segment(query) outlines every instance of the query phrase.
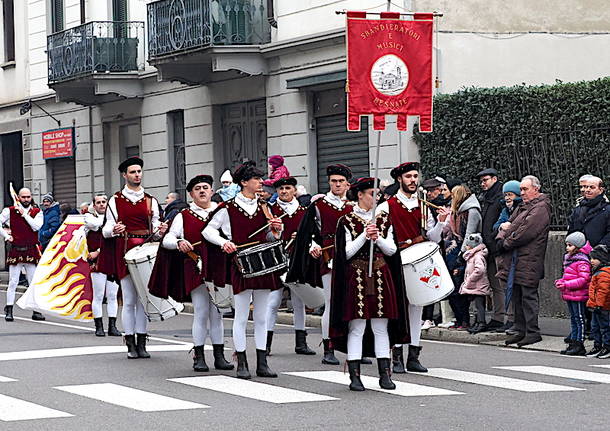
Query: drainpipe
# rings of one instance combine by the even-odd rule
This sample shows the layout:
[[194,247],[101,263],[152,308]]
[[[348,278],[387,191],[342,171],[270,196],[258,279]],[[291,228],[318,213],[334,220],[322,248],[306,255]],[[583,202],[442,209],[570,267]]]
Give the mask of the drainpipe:
[[90,164],[91,186],[91,197],[96,193],[95,186],[94,158],[93,137],[92,112],[93,106],[88,107],[89,131],[90,153]]

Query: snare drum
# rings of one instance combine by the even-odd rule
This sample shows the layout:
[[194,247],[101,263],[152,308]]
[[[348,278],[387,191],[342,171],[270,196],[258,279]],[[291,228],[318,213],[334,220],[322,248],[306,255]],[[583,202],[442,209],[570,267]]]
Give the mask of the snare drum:
[[411,246],[401,251],[400,254],[406,291],[409,303],[420,306],[424,306],[432,304],[445,298],[453,292],[454,288],[453,282],[440,251],[439,247],[436,243],[429,241],[425,241]]
[[285,254],[282,241],[274,241],[260,244],[238,251],[235,257],[237,268],[244,278],[251,278],[260,276],[283,270],[287,267],[287,258]]
[[148,286],[157,253],[159,246],[159,242],[152,242],[140,245],[129,250],[126,254],[124,258],[130,274],[140,302],[143,304],[146,315],[150,321],[162,321],[168,318],[175,316],[184,309],[184,305],[175,301],[171,298],[165,299],[159,298],[149,293]]

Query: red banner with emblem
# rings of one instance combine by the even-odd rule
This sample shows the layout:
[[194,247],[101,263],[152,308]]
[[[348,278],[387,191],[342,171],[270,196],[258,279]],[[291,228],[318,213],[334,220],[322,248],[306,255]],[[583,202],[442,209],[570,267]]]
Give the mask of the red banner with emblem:
[[361,115],[374,115],[374,130],[385,130],[386,115],[397,115],[397,129],[407,131],[407,116],[419,116],[419,131],[432,132],[432,54],[433,14],[415,14],[412,20],[402,20],[399,13],[393,12],[380,13],[380,19],[367,19],[366,12],[347,12],[347,61],[348,65],[347,90],[348,131],[358,131],[361,127]]

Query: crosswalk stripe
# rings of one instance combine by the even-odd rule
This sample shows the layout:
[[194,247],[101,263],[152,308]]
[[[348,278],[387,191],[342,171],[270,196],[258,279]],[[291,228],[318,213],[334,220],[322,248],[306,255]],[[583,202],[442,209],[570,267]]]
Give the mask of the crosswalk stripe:
[[169,381],[181,383],[188,385],[252,399],[278,404],[338,400],[337,398],[267,384],[225,376],[199,376],[193,377],[168,379]]
[[610,383],[610,374],[596,373],[594,372],[554,367],[540,366],[504,366],[500,367],[493,367],[495,368],[529,373],[545,375],[572,379],[589,381],[601,383]]
[[40,419],[71,417],[71,414],[39,405],[19,399],[0,394],[0,421],[14,421]]
[[606,368],[606,369],[610,368],[610,365],[595,365],[591,364],[593,365],[588,365],[592,367],[602,368]]
[[426,373],[419,373],[418,376],[425,376],[476,384],[525,392],[541,392],[564,391],[576,391],[585,389],[532,381],[512,378],[494,375],[443,368],[432,368]]
[[101,383],[97,384],[92,384],[65,386],[56,387],[56,389],[123,407],[145,412],[194,409],[208,408],[209,406],[188,401],[181,400],[137,389],[111,383]]
[[18,380],[7,377],[4,376],[0,376],[0,381],[1,383],[10,382],[14,382]]
[[[462,392],[458,392],[422,385],[393,380],[396,385],[396,390],[389,390],[380,388],[378,378],[366,376],[361,376],[362,381],[367,390],[369,389],[390,394],[407,397],[418,396],[458,395],[464,394]],[[285,372],[283,374],[311,379],[333,383],[343,384],[347,386],[350,382],[349,375],[338,371],[308,371],[304,372]]]

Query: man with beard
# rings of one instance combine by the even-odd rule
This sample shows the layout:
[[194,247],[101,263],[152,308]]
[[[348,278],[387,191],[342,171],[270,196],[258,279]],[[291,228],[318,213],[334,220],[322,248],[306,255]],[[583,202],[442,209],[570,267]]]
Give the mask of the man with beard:
[[108,199],[106,195],[101,194],[94,196],[92,211],[85,213],[85,226],[87,230],[87,242],[89,253],[88,259],[91,265],[91,277],[93,290],[92,309],[96,331],[95,336],[105,336],[103,324],[103,311],[102,304],[105,295],[107,299],[108,327],[108,336],[122,336],[116,327],[116,320],[118,312],[118,304],[117,300],[118,290],[118,285],[113,281],[108,279],[108,275],[100,270],[98,263],[101,257],[102,253],[108,253],[104,246],[105,242],[102,232],[102,227],[104,223],[104,216],[106,211]]
[[115,193],[110,199],[107,206],[106,219],[102,232],[105,238],[114,238],[114,266],[116,274],[111,274],[120,281],[123,299],[122,320],[129,359],[142,358],[150,358],[150,354],[146,350],[147,329],[148,321],[143,305],[138,296],[124,259],[125,253],[129,250],[144,243],[148,238],[159,238],[167,229],[167,224],[160,222],[159,215],[159,205],[156,199],[145,192],[142,186],[142,176],[143,160],[137,157],[131,157],[121,163],[118,168],[125,181],[125,187],[120,191]]
[[[427,232],[423,228],[421,208],[417,194],[419,179],[419,162],[406,162],[392,169],[390,175],[400,184],[400,188],[396,195],[377,207],[377,215],[387,214],[393,228],[394,236],[400,251],[414,244],[428,240],[440,243],[442,230],[447,223],[450,210],[445,208],[438,210],[438,217],[436,221],[430,213],[426,221]],[[418,372],[427,372],[426,368],[420,364],[419,357],[422,348],[420,344],[421,332],[421,323],[423,307],[409,304],[408,308],[410,343],[408,349],[408,355],[406,367],[407,371]],[[402,345],[395,345],[393,352],[393,372],[398,373],[405,373]]]
[[594,247],[599,244],[610,246],[610,205],[605,198],[605,190],[603,182],[600,177],[589,176],[582,181],[583,198],[573,210],[568,220],[568,234],[577,231],[584,233],[591,246]]
[[[43,214],[40,209],[32,205],[32,196],[29,188],[22,188],[18,194],[18,201],[16,205],[4,208],[0,214],[0,225],[7,224],[10,228],[10,235],[5,229],[0,229],[0,234],[11,246],[6,262],[9,269],[9,281],[7,291],[7,301],[4,309],[6,321],[14,321],[13,308],[15,300],[15,294],[22,268],[26,271],[27,284],[31,284],[36,267],[41,255],[37,232],[43,224]],[[34,311],[32,315],[32,320],[46,320],[41,313]]]
[[[294,243],[299,225],[306,211],[296,198],[296,190],[297,180],[293,177],[283,177],[272,183],[278,195],[276,203],[271,207],[271,211],[274,216],[282,219],[284,227],[281,238],[284,242],[285,251],[290,257],[294,253]],[[307,334],[305,330],[305,305],[298,295],[292,290],[291,299],[293,310],[295,334],[295,353],[306,355],[315,355],[314,351],[309,348],[306,341]],[[271,352],[271,347],[278,309],[282,299],[283,289],[279,289],[270,293],[267,314],[267,354]]]

